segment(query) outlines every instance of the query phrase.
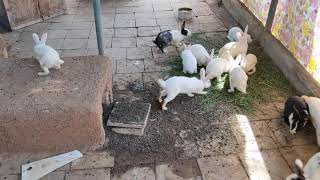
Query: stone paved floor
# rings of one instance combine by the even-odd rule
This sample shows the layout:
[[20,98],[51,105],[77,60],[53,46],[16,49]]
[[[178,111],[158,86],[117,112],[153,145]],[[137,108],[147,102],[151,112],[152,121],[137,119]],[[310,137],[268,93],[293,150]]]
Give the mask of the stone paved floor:
[[[202,157],[170,162],[153,162],[134,167],[129,165],[128,168],[114,169],[114,157],[106,152],[100,153],[89,153],[79,162],[75,162],[52,173],[43,179],[62,180],[84,180],[121,179],[126,180],[130,179],[163,180],[184,180],[247,179],[282,179],[291,172],[295,158],[300,158],[305,162],[311,155],[319,150],[315,143],[315,138],[313,130],[301,132],[296,135],[290,135],[285,124],[280,120],[281,104],[270,104],[252,117],[236,116],[236,123],[228,123],[227,127],[230,145],[213,156],[210,148],[221,144],[211,137],[207,137],[207,141],[202,144]],[[144,88],[163,75],[171,67],[163,65],[170,57],[179,55],[172,46],[167,54],[161,54],[151,41],[160,30],[179,28],[180,24],[176,17],[178,7],[192,6],[195,16],[193,22],[187,23],[187,27],[191,29],[193,33],[199,33],[206,38],[214,37],[218,33],[226,34],[226,29],[234,23],[228,18],[223,18],[227,14],[222,8],[218,7],[215,0],[103,0],[102,4],[105,50],[106,54],[112,57],[114,72],[113,82],[115,90],[126,90],[131,87]],[[55,48],[61,53],[62,57],[97,54],[94,20],[91,5],[88,0],[68,0],[69,14],[57,17],[47,21],[33,25],[11,33],[6,33],[5,37],[9,43],[9,57],[31,57],[33,43],[31,35],[34,31],[38,33],[49,32],[48,44]],[[51,156],[51,154],[28,154],[6,155],[2,154],[0,158],[0,180],[15,180],[19,178],[21,164]],[[192,151],[192,145],[188,142],[181,142],[187,153]],[[189,132],[180,132],[179,136],[187,136]],[[238,151],[233,151],[236,145]]]

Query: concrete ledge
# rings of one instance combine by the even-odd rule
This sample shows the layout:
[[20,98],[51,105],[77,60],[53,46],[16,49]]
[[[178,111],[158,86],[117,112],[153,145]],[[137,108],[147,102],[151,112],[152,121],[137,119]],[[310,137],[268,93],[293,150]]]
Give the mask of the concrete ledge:
[[60,70],[52,70],[48,76],[36,76],[40,69],[38,63],[33,59],[9,59],[0,61],[0,152],[38,152],[42,151],[53,152],[63,152],[76,149],[83,150],[94,150],[105,142],[105,134],[102,121],[102,106],[101,102],[106,89],[111,94],[112,82],[110,77],[112,76],[112,63],[107,57],[91,56],[87,57],[64,58],[65,63],[62,66]]
[[238,22],[244,27],[248,24],[249,26],[249,33],[256,39],[258,39],[265,52],[272,58],[273,62],[277,65],[284,75],[289,81],[299,94],[312,94],[315,96],[320,96],[320,88],[319,84],[292,55],[270,32],[265,30],[261,22],[241,3],[237,0],[222,0],[224,5],[228,11],[234,18]]

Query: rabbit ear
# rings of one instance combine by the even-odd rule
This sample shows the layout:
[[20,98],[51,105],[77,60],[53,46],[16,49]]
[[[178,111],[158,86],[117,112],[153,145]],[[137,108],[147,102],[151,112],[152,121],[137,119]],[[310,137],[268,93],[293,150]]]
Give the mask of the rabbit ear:
[[204,79],[205,77],[205,69],[203,68],[201,68],[200,73],[200,79]]
[[248,25],[247,25],[244,32],[245,33],[247,34],[248,32]]
[[237,32],[236,35],[239,40],[243,34],[242,32]]
[[303,165],[302,161],[300,159],[296,159],[295,162],[295,166],[297,175],[301,178],[304,178],[304,174]]
[[39,37],[36,33],[34,33],[32,34],[33,38],[33,39],[35,43],[39,43],[40,42]]
[[41,37],[41,42],[44,43],[47,41],[47,33],[44,33]]
[[182,30],[186,29],[185,28],[185,21],[184,21],[181,27]]

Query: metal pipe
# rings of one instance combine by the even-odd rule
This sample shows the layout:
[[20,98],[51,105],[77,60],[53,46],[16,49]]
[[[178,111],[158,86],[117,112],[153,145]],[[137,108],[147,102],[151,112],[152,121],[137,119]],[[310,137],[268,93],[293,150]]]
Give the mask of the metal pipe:
[[266,24],[266,28],[268,31],[272,31],[271,30],[273,23],[273,22],[275,15],[278,3],[278,0],[272,0],[270,6],[267,19]]
[[102,24],[101,9],[101,5],[100,0],[93,0],[93,5],[95,21],[96,33],[98,47],[99,53],[99,55],[104,55],[103,31]]

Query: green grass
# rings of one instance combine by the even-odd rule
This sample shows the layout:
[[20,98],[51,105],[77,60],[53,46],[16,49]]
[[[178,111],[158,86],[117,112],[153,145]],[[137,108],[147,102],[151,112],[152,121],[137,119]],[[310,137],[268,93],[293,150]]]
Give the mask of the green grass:
[[[295,93],[294,92],[283,75],[273,63],[270,57],[262,51],[262,49],[257,42],[252,42],[249,46],[248,52],[256,55],[258,59],[257,70],[253,75],[249,76],[247,91],[247,94],[243,94],[237,91],[234,93],[228,93],[227,90],[229,87],[229,79],[228,74],[224,74],[221,81],[213,80],[211,87],[207,89],[208,93],[209,94],[196,96],[196,101],[205,108],[209,109],[214,108],[223,102],[231,106],[237,106],[249,112],[253,112],[255,109],[255,104],[276,101],[280,97],[287,97]],[[222,33],[220,34],[217,33],[211,40],[202,35],[196,34],[190,38],[189,42],[202,44],[204,46],[210,51],[213,47],[217,51],[228,41]],[[190,76],[200,76],[198,75],[187,75],[182,72],[182,65],[180,57],[171,59],[171,63],[172,69],[169,75]]]

